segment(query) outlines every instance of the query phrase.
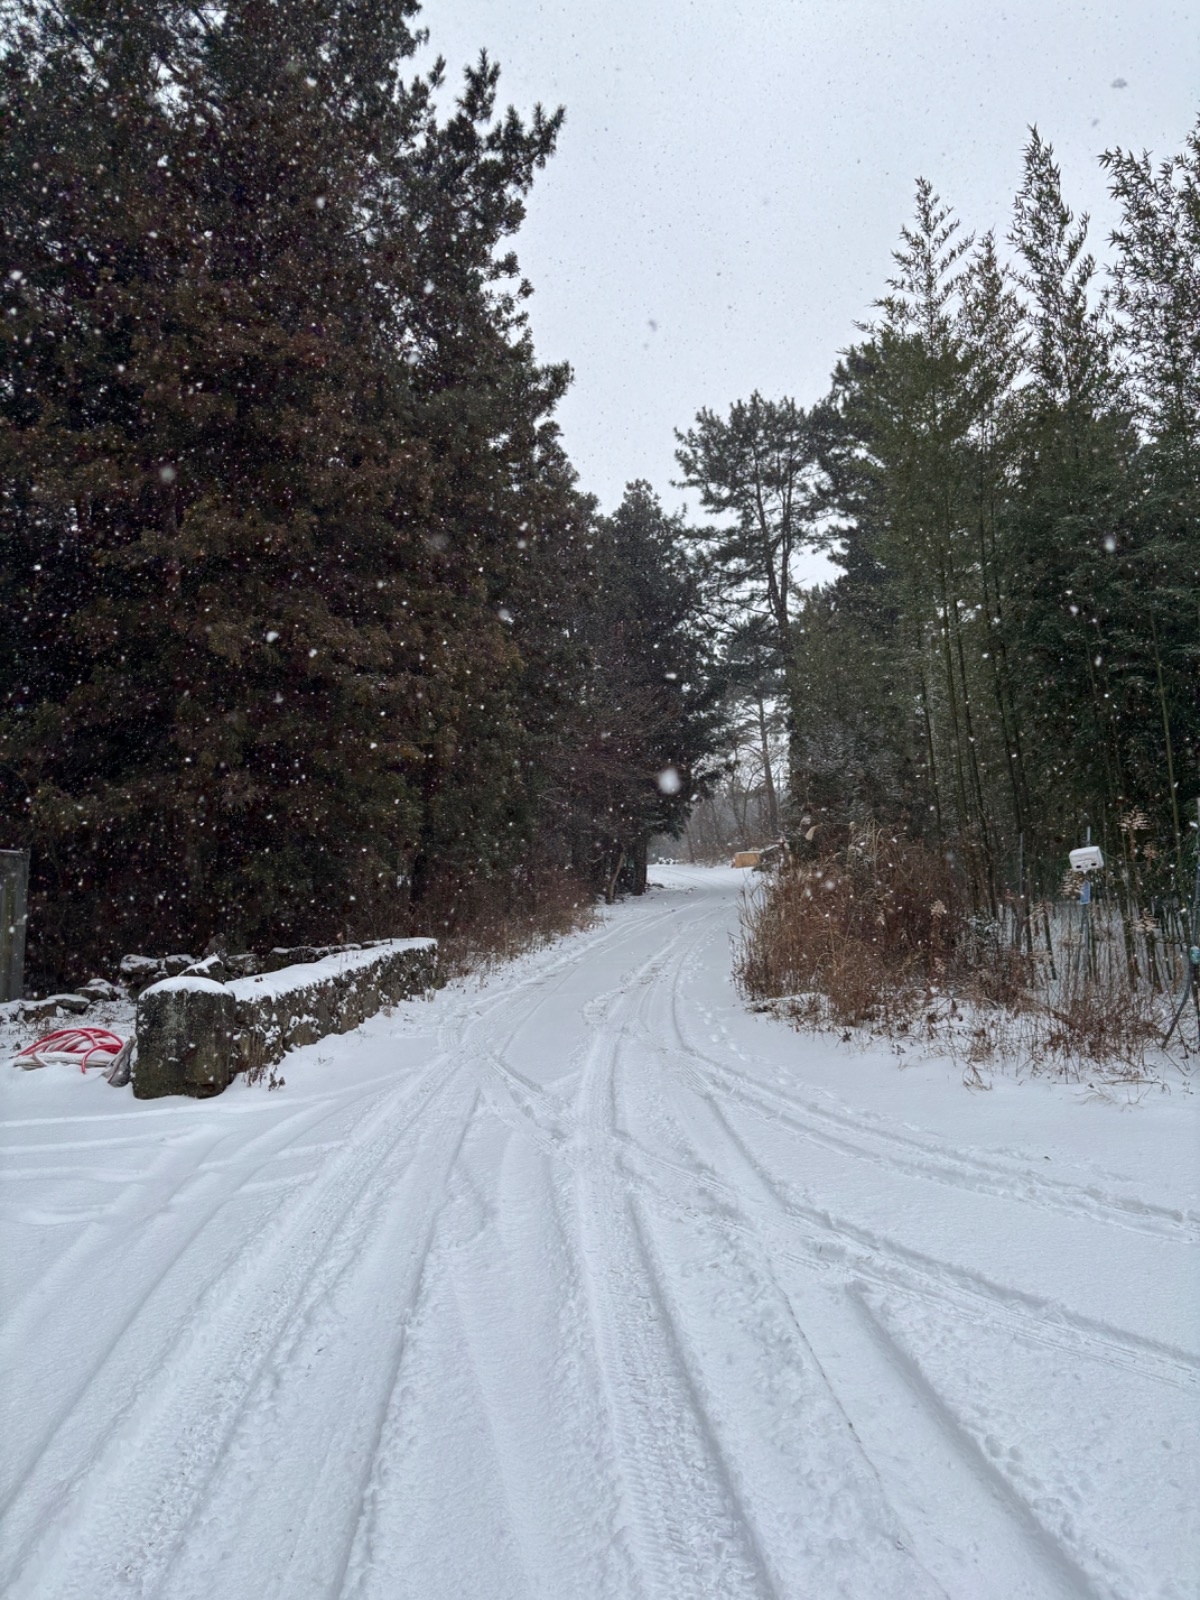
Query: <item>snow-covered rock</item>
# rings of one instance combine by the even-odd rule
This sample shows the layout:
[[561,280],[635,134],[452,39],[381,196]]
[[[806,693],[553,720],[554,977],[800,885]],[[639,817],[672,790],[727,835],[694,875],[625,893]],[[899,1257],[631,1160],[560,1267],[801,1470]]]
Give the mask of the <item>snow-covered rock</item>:
[[113,1002],[120,998],[120,992],[115,985],[100,977],[93,977],[85,984],[81,986],[79,993],[94,1002],[98,1001]]
[[38,1020],[52,1018],[60,1014],[82,1015],[88,1010],[92,1002],[91,997],[83,994],[72,993],[51,995],[40,999],[25,999],[17,1002],[19,1013],[25,1020]]

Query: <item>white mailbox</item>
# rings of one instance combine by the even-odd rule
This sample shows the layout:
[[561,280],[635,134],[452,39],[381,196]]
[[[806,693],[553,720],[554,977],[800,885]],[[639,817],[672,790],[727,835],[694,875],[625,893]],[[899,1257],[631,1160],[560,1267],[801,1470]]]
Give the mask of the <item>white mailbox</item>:
[[1095,870],[1101,870],[1104,866],[1104,860],[1101,848],[1095,845],[1088,845],[1069,851],[1069,860],[1071,868],[1076,871],[1086,873]]

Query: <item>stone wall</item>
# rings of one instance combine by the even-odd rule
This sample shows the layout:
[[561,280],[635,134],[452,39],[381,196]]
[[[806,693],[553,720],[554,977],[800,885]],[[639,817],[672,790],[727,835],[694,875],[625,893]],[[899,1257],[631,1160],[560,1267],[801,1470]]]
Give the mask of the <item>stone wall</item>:
[[137,1003],[137,1052],[132,1073],[134,1094],[143,1099],[178,1093],[201,1097],[221,1093],[240,1071],[255,1075],[280,1061],[288,1050],[337,1032],[347,1032],[385,1006],[426,991],[436,980],[437,943],[431,939],[406,939],[325,955],[319,959],[224,983],[199,974],[168,978],[142,991]]

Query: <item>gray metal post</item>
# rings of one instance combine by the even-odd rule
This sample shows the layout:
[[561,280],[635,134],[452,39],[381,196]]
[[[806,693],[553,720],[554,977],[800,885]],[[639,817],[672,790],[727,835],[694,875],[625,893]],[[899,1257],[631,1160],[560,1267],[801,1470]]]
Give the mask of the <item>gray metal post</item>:
[[29,849],[19,850],[0,850],[0,1001],[19,999],[24,995],[24,962],[28,914],[27,907],[30,855]]

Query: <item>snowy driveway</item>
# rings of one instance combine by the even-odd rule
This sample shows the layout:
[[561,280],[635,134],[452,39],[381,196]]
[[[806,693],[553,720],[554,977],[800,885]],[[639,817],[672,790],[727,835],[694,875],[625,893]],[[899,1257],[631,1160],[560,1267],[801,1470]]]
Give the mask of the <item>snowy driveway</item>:
[[998,1079],[989,1094],[965,1090],[954,1067],[808,1039],[738,1005],[728,979],[740,873],[674,868],[655,873],[669,886],[615,911],[602,928],[288,1058],[282,1091],[236,1086],[218,1101],[145,1103],[66,1070],[4,1075],[0,1167],[3,1280],[0,1589],[13,1600],[215,1600],[625,1600],[1098,1597],[1141,1600],[1194,1593],[1200,1487],[1195,1098],[1182,1087],[1129,1108],[1076,1087]]

